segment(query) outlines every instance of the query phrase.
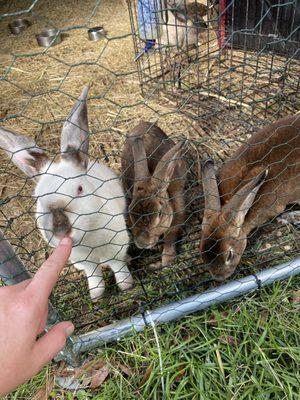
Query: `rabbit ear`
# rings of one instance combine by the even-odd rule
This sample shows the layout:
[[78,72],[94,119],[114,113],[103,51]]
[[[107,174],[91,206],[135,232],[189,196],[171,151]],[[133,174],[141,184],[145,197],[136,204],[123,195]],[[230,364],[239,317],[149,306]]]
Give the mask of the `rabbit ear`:
[[204,216],[216,212],[220,212],[221,208],[221,205],[219,193],[217,180],[214,168],[214,163],[212,159],[208,159],[203,163],[201,168],[202,174],[202,182],[205,201],[205,209]]
[[142,137],[134,137],[132,141],[132,151],[133,153],[134,165],[135,178],[138,182],[138,180],[142,180],[149,177],[150,175],[149,171],[147,158],[145,149],[143,139]]
[[89,135],[87,106],[86,102],[89,89],[88,85],[84,87],[84,88],[80,96],[73,107],[63,126],[61,136],[61,149],[62,157],[72,160],[86,168],[88,163]]
[[48,162],[48,158],[43,150],[38,147],[35,142],[31,138],[21,135],[14,133],[3,128],[0,128],[0,146],[9,156],[15,165],[23,171],[27,176],[32,177],[40,173],[43,166]]
[[254,201],[259,189],[265,181],[268,174],[268,170],[265,170],[245,185],[237,192],[223,208],[223,210],[227,215],[226,220],[234,225],[239,228],[243,225],[246,215],[253,204]]
[[179,156],[186,141],[181,141],[169,150],[161,159],[158,163],[153,174],[153,178],[156,185],[158,185],[160,189],[167,188],[170,183],[171,183],[175,168],[178,163],[183,159]]

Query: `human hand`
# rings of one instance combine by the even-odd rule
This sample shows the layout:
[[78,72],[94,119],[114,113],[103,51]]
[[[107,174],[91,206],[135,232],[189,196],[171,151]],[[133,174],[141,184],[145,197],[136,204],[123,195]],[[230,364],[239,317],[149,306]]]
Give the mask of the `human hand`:
[[72,242],[70,238],[64,238],[50,256],[39,269],[33,278],[12,286],[0,287],[0,352],[1,356],[0,371],[0,396],[5,394],[17,387],[39,372],[64,346],[66,342],[66,338],[72,334],[74,327],[71,322],[62,322],[52,327],[50,331],[37,340],[37,336],[43,332],[46,326],[48,311],[48,298],[58,278],[61,271],[68,259],[72,248]]

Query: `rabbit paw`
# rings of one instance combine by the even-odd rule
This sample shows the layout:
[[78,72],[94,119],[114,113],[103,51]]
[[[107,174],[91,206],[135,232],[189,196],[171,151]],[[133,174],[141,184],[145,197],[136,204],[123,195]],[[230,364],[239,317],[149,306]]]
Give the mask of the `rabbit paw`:
[[121,291],[125,291],[133,288],[134,284],[134,283],[133,279],[131,275],[128,275],[123,281],[118,283],[119,287]]
[[98,287],[100,288],[96,288],[90,289],[89,294],[90,292],[91,301],[94,303],[96,303],[99,299],[103,297],[104,291],[104,287]]
[[176,255],[176,251],[172,249],[170,249],[167,254],[165,251],[162,256],[162,260],[160,261],[154,262],[150,264],[151,271],[152,270],[157,270],[162,268],[167,267],[174,261]]
[[168,252],[164,252],[162,256],[162,267],[166,267],[170,265],[174,260],[176,256],[176,252],[175,249],[171,248],[167,250],[169,251]]
[[161,269],[162,265],[162,262],[160,261],[156,261],[158,262],[154,262],[150,264],[149,265],[150,269],[152,270],[156,270]]

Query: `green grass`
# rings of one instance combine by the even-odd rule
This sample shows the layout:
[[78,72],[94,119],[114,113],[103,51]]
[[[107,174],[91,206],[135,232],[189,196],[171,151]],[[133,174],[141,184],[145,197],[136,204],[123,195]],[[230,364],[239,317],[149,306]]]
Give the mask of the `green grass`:
[[[89,389],[81,390],[75,395],[70,391],[63,390],[57,386],[53,387],[49,399],[114,399],[163,399],[162,380],[165,388],[165,399],[243,400],[278,399],[300,399],[300,333],[299,303],[290,301],[295,291],[299,288],[300,278],[295,278],[287,282],[279,283],[229,304],[187,317],[180,321],[157,327],[157,331],[161,353],[162,375],[157,344],[153,330],[149,328],[145,332],[109,345],[97,356],[112,366],[110,374],[101,387],[93,391]],[[6,399],[33,399],[35,394],[51,380],[51,376],[56,373],[57,365],[53,364],[44,369],[39,375],[11,395]],[[132,374],[128,377],[118,367],[119,363],[128,366]],[[228,336],[230,344],[226,343]]]

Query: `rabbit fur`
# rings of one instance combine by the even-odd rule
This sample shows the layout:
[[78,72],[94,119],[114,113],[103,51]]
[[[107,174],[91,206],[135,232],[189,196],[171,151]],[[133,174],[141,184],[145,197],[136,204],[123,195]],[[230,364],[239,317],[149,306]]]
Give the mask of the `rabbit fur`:
[[88,156],[89,141],[87,107],[88,85],[83,90],[62,128],[61,139],[61,152],[60,159],[49,159],[46,154],[31,138],[0,128],[0,145],[20,169],[37,182],[33,195],[36,202],[36,218],[37,224],[45,240],[53,247],[57,246],[61,238],[67,235],[72,238],[73,246],[70,259],[76,268],[85,272],[88,282],[90,297],[94,301],[103,295],[104,287],[101,265],[108,265],[114,273],[117,284],[121,290],[129,289],[134,284],[127,266],[127,252],[129,239],[124,216],[126,203],[122,186],[118,176],[108,167],[100,163],[89,161]]
[[176,255],[175,242],[182,229],[185,219],[184,187],[186,182],[187,166],[181,155],[184,142],[180,142],[176,145],[159,127],[149,122],[142,122],[132,130],[126,139],[122,156],[123,185],[129,201],[129,223],[135,244],[138,248],[151,249],[158,243],[160,238],[163,237],[162,267],[171,263]]
[[160,44],[163,46],[179,48],[188,48],[193,46],[197,46],[199,38],[199,34],[207,29],[206,23],[204,21],[203,16],[207,14],[207,8],[205,5],[197,3],[190,4],[186,4],[184,8],[182,5],[171,4],[172,9],[167,9],[163,12],[164,20],[163,18],[162,30],[160,40]]
[[201,250],[203,259],[214,278],[221,281],[232,275],[239,263],[247,244],[247,238],[250,232],[255,228],[283,212],[288,204],[300,202],[300,114],[281,119],[274,123],[265,127],[256,133],[234,153],[232,157],[220,168],[218,179],[217,180],[212,160],[205,162],[202,168],[202,178],[205,201],[205,209],[202,229]]

